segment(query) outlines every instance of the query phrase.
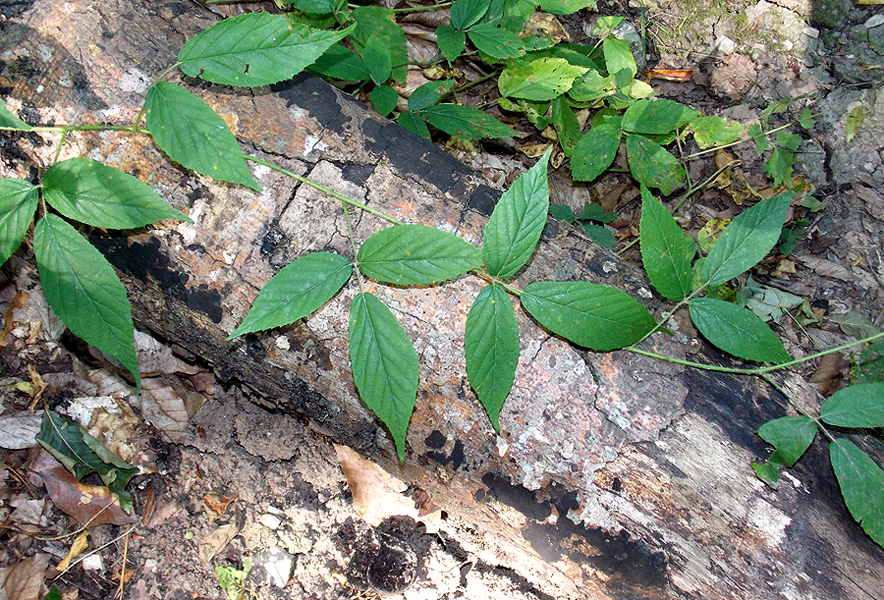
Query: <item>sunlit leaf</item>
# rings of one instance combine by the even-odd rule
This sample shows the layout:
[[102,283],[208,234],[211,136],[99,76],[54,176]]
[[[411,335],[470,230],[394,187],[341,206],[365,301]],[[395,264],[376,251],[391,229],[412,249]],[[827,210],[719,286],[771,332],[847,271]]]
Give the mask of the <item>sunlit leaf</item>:
[[12,178],[1,178],[0,183],[0,265],[2,265],[21,244],[33,220],[38,205],[38,189],[28,181]]
[[640,135],[633,134],[626,137],[626,145],[627,155],[630,171],[635,179],[649,187],[658,188],[665,195],[669,195],[684,184],[686,177],[684,169],[675,157],[658,143]]
[[140,392],[140,381],[134,344],[134,328],[130,306],[125,289],[111,266],[98,250],[64,220],[49,213],[36,224],[34,235],[34,248],[41,284],[49,305],[73,334],[122,363],[132,374]]
[[427,108],[420,113],[433,126],[451,135],[465,139],[479,139],[487,137],[495,138],[515,136],[515,131],[492,116],[473,107],[453,104],[438,104]]
[[336,31],[312,30],[283,16],[264,13],[251,13],[227,19],[216,24],[193,37],[180,48],[178,57],[180,69],[186,74],[213,82],[236,86],[262,86],[289,79],[311,64],[329,48],[348,34],[349,30]]
[[704,149],[716,146],[729,144],[737,140],[742,134],[746,130],[746,126],[741,123],[729,120],[716,116],[700,116],[691,121],[690,128],[699,147]]
[[820,416],[823,421],[833,426],[867,428],[884,427],[884,382],[878,382],[854,385],[840,390],[827,399],[821,409]]
[[[637,70],[637,66],[631,51],[630,44],[611,35],[603,39],[603,51],[607,70],[609,74],[613,75],[618,82],[622,79],[625,81],[630,81],[636,76]],[[623,71],[623,75],[619,74]]]
[[574,282],[534,282],[525,287],[520,298],[523,307],[547,329],[578,345],[597,351],[607,351],[625,347],[639,341],[655,327],[655,320],[642,304],[622,291],[608,286],[578,281]]
[[690,302],[690,316],[699,331],[714,345],[725,352],[746,360],[777,363],[791,360],[790,356],[777,336],[768,326],[749,310],[728,302],[712,298],[696,298]]
[[519,332],[512,303],[502,286],[494,284],[484,287],[471,307],[466,320],[464,346],[467,371],[470,383],[485,408],[495,430],[499,431],[499,413],[512,388],[519,357]]
[[855,136],[860,127],[863,125],[865,118],[865,109],[861,104],[855,107],[848,113],[846,123],[846,141],[849,143]]
[[318,309],[336,294],[351,276],[352,266],[349,260],[337,254],[325,252],[314,252],[299,258],[287,265],[265,284],[243,321],[229,337],[231,339],[246,333],[259,331],[287,325],[293,323]]
[[690,122],[698,116],[697,112],[682,104],[668,99],[658,99],[654,100],[644,99],[632,103],[623,115],[622,126],[625,131],[649,135],[670,133]]
[[0,98],[0,128],[7,128],[26,131],[31,129],[31,126],[23,121],[9,110],[4,101]]
[[92,226],[110,229],[133,229],[165,219],[176,219],[193,223],[190,218],[170,206],[149,186],[131,175],[90,159],[78,157],[55,163],[46,172],[43,179],[43,196],[51,206],[67,217]]
[[594,10],[597,4],[597,0],[539,0],[540,9],[545,12],[557,15],[567,15],[575,13],[582,9],[587,8]]
[[877,544],[884,546],[884,471],[864,452],[849,440],[839,439],[830,444],[830,459],[846,504],[851,514],[861,525],[863,529]]
[[588,71],[588,68],[571,65],[567,60],[559,58],[542,58],[534,61],[515,60],[508,62],[504,70],[500,75],[498,81],[498,87],[501,95],[538,101],[551,100],[568,91],[576,79]]
[[650,281],[660,294],[673,301],[680,301],[691,291],[693,278],[691,266],[696,250],[693,239],[682,230],[667,209],[653,197],[647,187],[641,185],[642,207],[640,226],[640,237],[642,260]]
[[379,281],[401,285],[420,285],[441,282],[458,276],[482,265],[482,255],[480,249],[452,234],[432,227],[408,224],[386,228],[368,238],[359,249],[357,259],[360,271],[367,276]]
[[260,188],[246,165],[238,142],[221,117],[196,95],[177,85],[160,81],[148,91],[145,101],[145,109],[147,126],[158,146],[174,161],[187,168],[219,180],[242,184],[256,190]]
[[483,236],[482,251],[486,267],[492,275],[505,279],[512,276],[526,263],[533,253],[545,225],[549,208],[549,190],[547,178],[547,166],[552,148],[550,147],[532,168],[518,178],[500,198],[486,226]]
[[779,238],[793,195],[791,191],[760,202],[739,214],[722,232],[713,246],[703,266],[702,277],[711,285],[722,284],[735,277],[757,264],[774,246]]
[[411,416],[416,403],[419,369],[418,357],[404,330],[390,310],[372,294],[362,292],[353,300],[350,310],[349,337],[349,355],[355,383],[361,398],[389,429],[395,442],[400,462],[404,462],[406,433]]

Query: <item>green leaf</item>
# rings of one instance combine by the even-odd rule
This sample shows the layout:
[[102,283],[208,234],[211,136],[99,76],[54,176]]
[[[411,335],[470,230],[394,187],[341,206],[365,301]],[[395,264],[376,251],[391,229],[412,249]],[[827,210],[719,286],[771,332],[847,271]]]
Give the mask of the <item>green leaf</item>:
[[884,339],[879,339],[870,343],[859,355],[851,369],[851,376],[853,383],[871,383],[884,382]]
[[640,237],[642,261],[651,282],[657,291],[666,298],[673,301],[680,301],[691,291],[693,278],[691,266],[696,250],[693,239],[680,228],[670,213],[659,201],[655,199],[645,185],[641,185],[642,207],[640,226]]
[[776,335],[768,326],[749,310],[724,301],[711,298],[696,298],[690,302],[690,315],[693,322],[701,333],[714,345],[725,352],[746,360],[778,363],[788,361],[792,359]]
[[600,16],[595,21],[590,31],[589,35],[593,37],[605,38],[612,34],[625,20],[625,16]]
[[[590,69],[579,78],[575,80],[568,93],[571,98],[578,102],[594,102],[599,99],[612,95],[617,91],[613,80],[613,76],[603,76],[595,70]],[[619,130],[619,123],[617,127]]]
[[791,185],[793,166],[796,160],[792,152],[779,147],[775,147],[770,157],[765,164],[764,172],[772,178],[775,186],[782,185]]
[[399,125],[428,140],[431,140],[431,135],[426,123],[420,116],[412,112],[401,112],[397,120]]
[[574,223],[576,220],[574,213],[570,206],[563,204],[551,204],[549,207],[549,213],[555,218],[570,223]]
[[[609,35],[603,39],[603,52],[608,73],[618,79],[621,77],[625,80],[631,80],[637,75],[637,66],[628,42],[621,40]],[[618,76],[621,71],[625,71],[628,75]]]
[[855,136],[859,128],[863,125],[865,118],[865,109],[861,104],[855,107],[848,113],[846,123],[846,141],[849,143]]
[[382,84],[390,78],[392,71],[392,60],[389,48],[385,44],[379,37],[371,37],[366,42],[362,50],[363,59],[369,70],[371,78],[376,84]]
[[322,306],[338,292],[351,276],[352,266],[349,260],[337,254],[324,252],[314,252],[299,258],[284,267],[265,284],[243,321],[227,339],[232,339],[247,333],[265,330],[288,325],[310,314]]
[[786,130],[781,130],[778,134],[776,140],[776,145],[793,151],[798,149],[803,139],[798,135]]
[[436,29],[437,44],[439,49],[446,58],[450,64],[465,50],[466,38],[464,31],[458,31],[448,25],[443,25]]
[[289,79],[311,64],[329,48],[348,34],[348,29],[336,32],[324,30],[312,31],[304,25],[295,23],[283,16],[264,13],[255,13],[242,15],[224,20],[196,35],[183,45],[178,54],[179,67],[185,74],[212,82],[235,86],[262,86]]
[[34,248],[41,283],[49,305],[73,334],[122,363],[132,374],[140,392],[140,381],[134,344],[134,330],[130,306],[125,289],[108,261],[70,225],[56,215],[48,214],[37,223],[34,234]]
[[0,181],[0,265],[2,265],[21,244],[33,220],[38,204],[38,189],[29,182],[21,179],[3,178]]
[[755,145],[757,153],[762,156],[768,147],[768,140],[760,125],[756,123],[748,126],[747,130]]
[[484,407],[495,429],[500,432],[499,413],[513,386],[520,350],[518,327],[513,306],[505,290],[500,285],[492,284],[483,288],[471,307],[466,320],[464,344],[467,371],[470,383]]
[[577,118],[574,112],[571,108],[565,96],[559,96],[552,102],[552,122],[556,130],[560,144],[566,156],[571,157],[574,149],[582,135],[581,128]]
[[383,116],[388,116],[397,106],[399,96],[395,89],[389,86],[383,85],[379,85],[374,88],[370,95],[371,102],[375,109]]
[[590,223],[582,223],[581,225],[588,237],[596,243],[605,248],[610,249],[615,249],[618,243],[612,232],[603,226]]
[[327,49],[311,66],[310,70],[331,78],[342,80],[355,80],[359,81],[370,79],[371,75],[370,71],[364,60],[347,47],[337,44]]
[[879,545],[884,546],[884,471],[864,452],[847,439],[838,439],[830,444],[830,459],[846,504],[851,514],[861,525],[864,531]]
[[816,120],[813,118],[811,110],[808,108],[804,108],[801,113],[798,120],[799,124],[803,129],[808,130],[812,130],[816,123]]
[[418,358],[410,341],[394,315],[380,300],[370,293],[361,293],[356,296],[351,304],[349,330],[349,355],[355,383],[362,399],[390,430],[396,445],[400,462],[404,462],[406,433],[411,416],[416,403],[419,369]]
[[59,461],[79,480],[93,472],[98,474],[107,488],[119,498],[121,507],[127,512],[131,514],[133,506],[132,498],[124,489],[133,476],[139,473],[138,469],[130,465],[103,446],[80,425],[50,410],[46,410],[43,415],[39,432],[36,437],[36,441]]
[[851,386],[840,390],[834,394],[823,404],[820,414],[822,420],[831,425],[845,427],[860,427],[865,428],[884,427],[884,382],[868,383]]
[[421,285],[439,282],[454,278],[482,265],[482,255],[479,249],[453,234],[431,227],[407,224],[389,227],[374,234],[363,243],[358,252],[357,261],[361,273],[378,281],[400,285]]
[[504,60],[519,57],[524,53],[522,40],[513,32],[487,23],[474,26],[467,31],[469,38],[479,51],[495,59]]
[[752,468],[760,478],[771,483],[776,483],[779,478],[778,468],[783,466],[790,467],[806,452],[816,436],[817,426],[808,416],[787,416],[764,423],[756,433],[775,448],[766,463],[753,463]]
[[362,6],[352,11],[350,16],[356,21],[356,28],[352,31],[351,38],[357,50],[360,53],[371,38],[376,38],[388,48],[393,65],[398,65],[392,68],[392,78],[396,81],[404,81],[406,76],[406,65],[408,61],[406,47],[406,38],[402,28],[393,20],[394,14],[391,10],[375,6]]
[[580,138],[572,153],[571,161],[572,177],[578,181],[592,181],[611,166],[616,156],[620,143],[620,134],[619,130],[607,125],[600,125],[593,128]]
[[586,67],[572,66],[567,60],[560,58],[543,58],[533,61],[509,61],[498,79],[498,87],[501,95],[532,100],[551,100],[568,91],[576,79],[588,71]]
[[455,29],[462,30],[466,29],[478,23],[487,12],[491,4],[491,0],[457,0],[451,5],[450,14],[451,24]]
[[0,128],[10,128],[10,129],[27,131],[31,129],[32,127],[23,121],[9,110],[4,101],[0,98]]
[[786,416],[768,422],[760,427],[757,432],[760,437],[776,448],[770,457],[768,461],[779,466],[792,467],[811,445],[817,433],[817,426],[808,416]]
[[496,138],[513,136],[517,133],[506,125],[489,115],[473,107],[453,104],[439,104],[427,108],[422,111],[422,116],[433,126],[451,135],[465,139],[478,139],[486,137]]
[[704,264],[702,278],[711,285],[722,284],[735,277],[757,264],[774,246],[778,240],[794,193],[790,191],[760,202],[738,215],[722,232],[713,246]]
[[655,100],[643,99],[632,103],[623,115],[622,124],[623,129],[630,132],[653,135],[665,134],[676,130],[691,121],[698,116],[697,112],[682,104],[668,99],[659,99]]
[[43,195],[45,200],[57,210],[67,217],[92,226],[110,229],[133,229],[165,219],[177,219],[192,223],[191,219],[162,200],[152,188],[131,175],[87,158],[73,158],[52,165],[45,173],[43,181]]
[[413,91],[408,100],[408,106],[411,111],[420,111],[436,104],[450,91],[455,81],[453,80],[442,80],[438,81],[432,81],[422,85]]
[[546,222],[549,205],[549,190],[547,176],[547,166],[551,153],[551,146],[532,168],[518,178],[506,192],[502,195],[486,225],[483,236],[482,251],[486,267],[491,275],[504,279],[511,277],[528,261],[534,251]]
[[245,163],[238,142],[223,120],[202,100],[187,90],[171,83],[159,81],[148,91],[145,101],[146,123],[157,145],[174,161],[189,169],[216,179],[244,185],[255,190],[261,190]]
[[595,11],[597,3],[596,0],[539,0],[539,4],[542,11],[556,15],[569,15],[587,7]]
[[583,210],[577,218],[579,220],[585,220],[596,221],[602,223],[609,223],[617,218],[617,212],[608,213],[598,204],[590,202],[585,202],[584,205]]
[[732,121],[716,116],[701,116],[691,121],[690,128],[699,147],[705,149],[710,147],[729,144],[737,140],[742,134],[746,130],[746,126],[741,123]]
[[48,593],[43,598],[43,600],[63,600],[55,585],[52,585]]
[[634,178],[648,187],[659,188],[664,195],[669,195],[684,184],[686,178],[684,169],[675,157],[659,144],[645,137],[634,134],[628,136],[626,140],[627,157],[630,170]]
[[322,15],[329,14],[343,10],[346,6],[346,2],[339,0],[286,0],[286,4],[293,7],[298,10],[311,14]]
[[520,298],[523,307],[547,329],[578,345],[597,351],[607,351],[625,347],[639,341],[656,326],[654,318],[639,302],[622,291],[612,287],[580,281],[572,282],[534,282],[525,287]]

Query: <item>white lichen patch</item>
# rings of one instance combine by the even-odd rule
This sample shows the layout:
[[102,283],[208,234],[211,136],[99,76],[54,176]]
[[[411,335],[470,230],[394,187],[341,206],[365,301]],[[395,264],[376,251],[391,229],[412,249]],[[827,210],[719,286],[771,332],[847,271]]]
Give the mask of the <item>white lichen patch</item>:
[[786,536],[785,529],[791,524],[792,520],[781,511],[764,500],[759,500],[750,507],[748,517],[748,524],[766,539],[770,547],[778,547],[784,540]]
[[125,92],[140,94],[145,94],[150,86],[151,78],[144,72],[134,67],[130,67],[125,73],[121,75],[118,81],[118,85],[121,90]]
[[303,156],[308,159],[315,150],[321,153],[328,149],[328,145],[319,138],[308,134],[305,138],[304,149]]

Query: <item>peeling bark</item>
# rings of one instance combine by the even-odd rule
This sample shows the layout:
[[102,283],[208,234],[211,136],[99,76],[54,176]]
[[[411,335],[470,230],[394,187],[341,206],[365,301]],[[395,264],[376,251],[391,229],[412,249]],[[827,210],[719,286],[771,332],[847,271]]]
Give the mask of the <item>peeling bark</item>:
[[[884,552],[866,537],[845,510],[820,441],[774,492],[754,477],[749,463],[765,459],[765,444],[753,433],[764,421],[787,414],[784,399],[759,380],[693,370],[625,352],[586,353],[547,333],[517,308],[523,346],[514,389],[500,416],[502,435],[495,434],[467,382],[462,348],[464,320],[482,282],[468,277],[435,287],[404,289],[366,284],[395,311],[421,357],[421,387],[407,442],[407,463],[399,467],[388,434],[356,395],[346,355],[347,309],[356,289],[351,285],[309,318],[285,328],[226,342],[267,280],[288,262],[310,251],[332,251],[353,258],[341,205],[313,189],[259,166],[253,169],[262,192],[218,183],[174,167],[146,138],[110,132],[72,135],[61,156],[89,156],[139,176],[196,224],[164,223],[135,235],[91,235],[90,239],[119,270],[128,289],[137,325],[208,361],[222,379],[249,385],[257,403],[307,419],[314,429],[380,461],[400,478],[420,487],[453,518],[471,526],[477,537],[454,540],[470,553],[478,539],[495,550],[484,562],[514,571],[537,598],[874,598],[884,577]],[[245,91],[182,80],[223,116],[246,150],[405,221],[438,227],[478,244],[486,218],[500,194],[463,165],[318,79],[305,74],[276,87]],[[48,0],[0,24],[1,86],[10,105],[31,121],[132,123],[149,83],[176,60],[177,49],[189,37],[213,23],[216,17],[188,1]],[[586,280],[622,288],[654,310],[659,309],[642,274],[558,223],[549,222],[535,257],[517,279],[520,286],[540,279]],[[29,176],[28,157],[45,165],[53,149],[34,134],[3,134],[3,176]],[[698,339],[688,323],[680,320],[674,337],[656,333],[648,346],[668,356],[720,363],[727,361]],[[357,243],[388,224],[371,216],[350,210]],[[792,375],[784,383],[811,410],[818,407],[810,388]]]

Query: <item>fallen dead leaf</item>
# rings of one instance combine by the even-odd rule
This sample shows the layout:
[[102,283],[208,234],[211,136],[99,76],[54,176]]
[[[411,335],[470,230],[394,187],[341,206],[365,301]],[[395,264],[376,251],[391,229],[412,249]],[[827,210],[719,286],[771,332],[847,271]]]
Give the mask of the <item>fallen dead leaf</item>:
[[824,397],[828,397],[838,390],[842,382],[848,373],[850,364],[840,352],[825,355],[820,361],[819,365],[814,373],[810,378],[810,382],[816,384],[818,392]]
[[226,496],[216,492],[208,492],[203,498],[203,506],[206,512],[210,522],[214,522],[224,514],[228,508],[237,498]]
[[42,410],[35,413],[28,411],[21,411],[0,417],[0,447],[10,450],[19,450],[33,447],[37,444],[35,438],[40,429]]
[[78,521],[83,526],[93,526],[106,523],[110,523],[119,525],[138,522],[137,516],[127,514],[119,505],[117,500],[106,487],[83,484],[72,475],[52,456],[41,448],[29,461],[27,465],[32,472],[40,476],[50,498],[55,506]]
[[653,69],[646,72],[646,77],[648,81],[655,79],[684,83],[690,82],[693,73],[692,69]]
[[84,530],[77,536],[67,554],[57,566],[56,569],[60,572],[66,571],[69,567],[71,562],[85,550],[88,546],[88,540],[89,532]]
[[229,523],[219,527],[203,540],[198,546],[198,555],[200,560],[206,565],[210,564],[211,560],[226,548],[229,543],[238,535],[240,529],[235,523]]
[[39,600],[42,596],[40,595],[45,573],[49,565],[50,555],[45,553],[39,553],[34,556],[23,560],[13,565],[0,569],[0,590],[3,600]]
[[528,18],[519,37],[524,38],[531,36],[541,36],[557,43],[570,41],[570,36],[561,23],[554,15],[543,12],[534,12]]
[[[406,494],[408,487],[404,482],[388,473],[376,464],[365,459],[348,447],[335,445],[335,451],[352,493],[353,505],[365,521],[371,525],[376,526],[390,516],[407,516],[424,523],[428,533],[437,533],[442,513],[438,508],[424,515],[413,499]],[[427,507],[428,499],[421,501],[423,507]]]
[[142,379],[142,393],[138,399],[140,403],[139,409],[144,419],[165,433],[171,441],[178,443],[183,442],[191,418],[205,401],[205,395],[189,390],[174,375]]
[[4,313],[5,326],[0,334],[0,347],[3,347],[7,346],[6,336],[11,332],[15,322],[13,318],[15,309],[23,308],[29,296],[28,292],[19,291],[10,299],[8,307]]

